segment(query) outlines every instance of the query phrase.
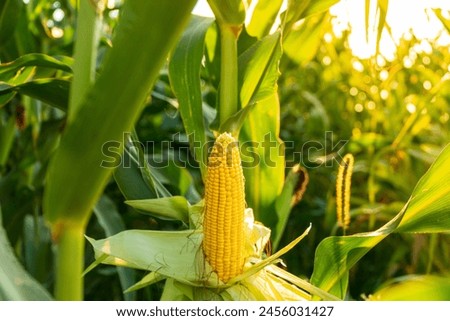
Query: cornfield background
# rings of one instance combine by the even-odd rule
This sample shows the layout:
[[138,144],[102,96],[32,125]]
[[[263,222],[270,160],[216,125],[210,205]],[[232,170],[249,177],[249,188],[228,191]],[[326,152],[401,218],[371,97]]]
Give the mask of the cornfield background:
[[[251,1],[252,12],[246,0],[209,1],[216,18],[190,15],[197,1],[171,1],[5,0],[0,3],[0,296],[2,300],[159,300],[167,283],[151,281],[134,291],[124,292],[146,276],[150,271],[103,264],[82,274],[98,257],[85,237],[102,240],[128,230],[183,231],[189,226],[186,210],[203,199],[208,144],[223,130],[236,132],[241,145],[249,147],[243,156],[247,206],[252,207],[256,219],[272,230],[271,245],[273,254],[290,243],[311,225],[309,235],[282,257],[286,270],[336,298],[348,300],[450,300],[450,56],[448,44],[441,44],[437,37],[450,37],[450,8],[428,8],[427,15],[442,25],[442,32],[433,39],[419,39],[411,32],[398,41],[393,58],[383,57],[380,38],[391,30],[386,17],[389,11],[389,0],[365,0],[366,32],[377,48],[369,58],[355,57],[348,41],[351,28],[337,34],[333,30],[334,17],[329,9],[339,0]],[[350,225],[343,231],[336,220],[336,178],[340,161],[347,152],[354,156],[350,203]],[[139,247],[130,240],[124,243],[123,248]],[[273,148],[260,148],[267,141]],[[138,255],[146,257],[146,248]]]

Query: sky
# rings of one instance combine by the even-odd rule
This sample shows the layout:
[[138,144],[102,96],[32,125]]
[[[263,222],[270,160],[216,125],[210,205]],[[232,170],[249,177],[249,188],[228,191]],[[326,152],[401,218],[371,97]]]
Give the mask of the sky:
[[[450,37],[447,32],[442,33],[443,29],[442,23],[433,15],[431,8],[439,8],[443,9],[443,14],[450,19],[450,0],[391,0],[389,3],[387,21],[391,28],[392,32],[392,39],[387,32],[383,33],[380,44],[380,50],[383,56],[389,60],[393,59],[395,54],[395,43],[404,35],[409,35],[411,29],[417,38],[422,39],[433,39],[441,35],[438,42],[443,45],[450,45]],[[352,27],[352,31],[349,37],[349,44],[354,54],[362,58],[367,58],[373,55],[375,51],[375,38],[369,35],[369,43],[366,42],[364,5],[365,1],[361,0],[341,0],[339,3],[332,7],[330,11],[332,15],[337,16],[334,20],[334,26],[335,32],[339,34],[349,23]],[[212,13],[206,1],[207,0],[199,0],[195,9],[194,13],[202,15],[212,16]],[[427,41],[422,41],[423,51],[429,51],[430,47]]]

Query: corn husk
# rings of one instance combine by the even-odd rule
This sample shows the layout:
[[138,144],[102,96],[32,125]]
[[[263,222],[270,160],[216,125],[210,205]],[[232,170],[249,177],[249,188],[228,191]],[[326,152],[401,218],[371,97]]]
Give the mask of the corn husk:
[[[165,287],[161,300],[310,300],[313,295],[328,300],[332,300],[336,298],[310,284],[306,281],[276,266],[282,262],[280,257],[289,251],[307,235],[311,227],[296,239],[273,255],[268,256],[264,253],[264,249],[270,237],[270,229],[254,220],[253,211],[249,208],[245,209],[246,262],[242,273],[226,283],[222,282],[204,258],[202,250],[202,235],[201,217],[203,209],[202,202],[193,206],[188,205],[190,229],[178,231],[127,230],[105,239],[97,240],[87,237],[95,252],[96,261],[87,269],[86,273],[100,264],[108,264],[150,271],[143,279],[131,287],[126,291],[133,291],[165,279]],[[167,203],[167,199],[162,199],[162,203],[156,206]],[[138,206],[142,207],[144,203],[140,202]],[[152,206],[159,201],[153,201]]]

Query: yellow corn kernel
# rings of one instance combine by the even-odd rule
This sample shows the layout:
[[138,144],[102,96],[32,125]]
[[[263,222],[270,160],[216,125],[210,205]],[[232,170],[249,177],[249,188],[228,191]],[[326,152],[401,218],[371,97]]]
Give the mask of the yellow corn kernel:
[[222,281],[226,282],[237,275],[241,274],[244,263],[244,249],[245,245],[244,230],[244,218],[245,202],[244,179],[238,145],[237,141],[228,133],[223,133],[216,140],[209,157],[205,186],[205,208],[203,222],[204,237],[203,242],[203,250],[207,260]]
[[344,230],[348,228],[350,221],[350,196],[351,178],[353,170],[354,158],[352,154],[346,154],[344,157],[342,162],[339,166],[336,185],[336,199],[337,219],[338,225],[342,227]]

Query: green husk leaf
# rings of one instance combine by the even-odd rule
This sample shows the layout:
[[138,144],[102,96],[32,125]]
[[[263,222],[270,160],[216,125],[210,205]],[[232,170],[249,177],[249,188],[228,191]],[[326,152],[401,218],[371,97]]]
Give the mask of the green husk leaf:
[[97,260],[105,255],[107,257],[99,263],[118,265],[145,270],[154,271],[164,276],[173,278],[182,282],[195,283],[200,279],[199,275],[202,271],[202,265],[197,259],[198,254],[201,253],[200,247],[203,234],[193,230],[177,231],[159,231],[127,230],[108,238],[101,240],[95,240],[88,238],[94,249]]
[[127,204],[138,210],[151,213],[152,215],[161,219],[175,220],[179,220],[187,224],[189,223],[189,210],[190,204],[184,197],[180,196],[172,196],[174,197],[169,197],[154,199],[133,200],[129,200],[125,202]]
[[237,137],[239,136],[239,133],[248,115],[253,109],[256,105],[257,104],[250,104],[250,105],[240,110],[236,113],[227,119],[220,127],[219,132],[224,133],[222,132],[227,132],[231,133],[232,136]]
[[124,293],[129,293],[140,289],[145,287],[163,280],[167,278],[166,277],[156,272],[152,271],[143,278],[138,282],[125,290]]
[[245,279],[263,269],[267,266],[275,263],[281,256],[285,254],[289,251],[305,237],[309,232],[312,226],[309,226],[304,232],[304,233],[292,241],[287,245],[277,252],[263,260],[255,264],[246,270],[241,274],[230,280],[228,284],[233,284]]

